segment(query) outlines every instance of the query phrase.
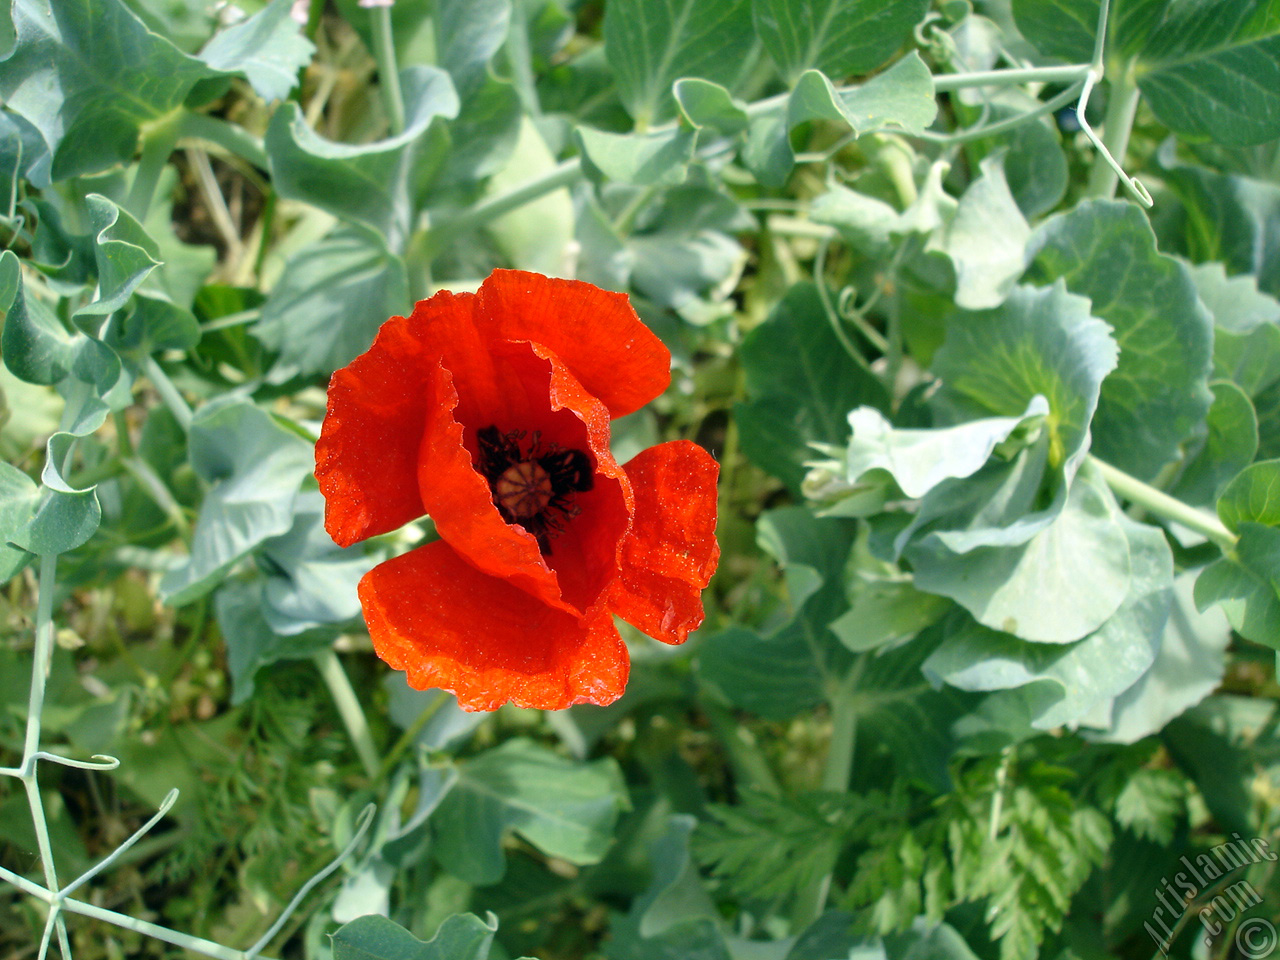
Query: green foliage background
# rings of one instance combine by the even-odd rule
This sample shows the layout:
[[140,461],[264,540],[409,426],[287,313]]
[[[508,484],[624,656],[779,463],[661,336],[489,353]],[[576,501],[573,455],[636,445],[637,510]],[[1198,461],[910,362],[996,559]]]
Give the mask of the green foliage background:
[[[379,7],[288,0],[212,6],[180,0],[6,0],[0,7],[0,304],[4,315],[0,418],[0,956],[213,957],[767,960],[1210,957],[1246,955],[1248,923],[1280,924],[1276,861],[1254,856],[1174,902],[1176,877],[1229,841],[1280,840],[1280,40],[1280,8],[1259,0],[868,0],[405,0]],[[628,634],[634,664],[627,695],[609,708],[465,715],[447,693],[414,691],[373,657],[354,588],[366,569],[430,535],[430,520],[345,551],[328,540],[311,468],[328,375],[367,347],[380,323],[438,288],[471,289],[501,265],[573,277],[624,292],[673,352],[673,387],[649,408],[614,424],[618,459],[666,438],[693,438],[719,458],[721,569],[706,594],[707,624],[680,649]],[[1213,898],[1242,882],[1257,896],[1228,917]]]

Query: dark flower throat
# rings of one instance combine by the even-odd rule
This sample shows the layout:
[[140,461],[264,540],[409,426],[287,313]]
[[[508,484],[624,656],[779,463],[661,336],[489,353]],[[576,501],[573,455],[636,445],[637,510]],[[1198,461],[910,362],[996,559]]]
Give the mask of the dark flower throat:
[[590,459],[583,451],[541,443],[540,432],[534,431],[526,447],[521,445],[526,435],[523,430],[503,433],[493,424],[478,431],[479,457],[478,469],[489,483],[494,503],[507,523],[518,524],[535,536],[543,555],[552,553],[550,542],[563,528],[565,520],[576,516],[579,510],[573,502],[574,494],[592,489],[593,473]]

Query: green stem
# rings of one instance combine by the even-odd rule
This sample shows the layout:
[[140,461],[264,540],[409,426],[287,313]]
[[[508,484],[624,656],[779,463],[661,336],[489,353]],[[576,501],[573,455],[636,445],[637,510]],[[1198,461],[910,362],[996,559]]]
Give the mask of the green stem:
[[389,775],[405,752],[416,742],[418,737],[430,721],[449,700],[448,694],[441,692],[432,703],[423,710],[386,755],[380,765],[379,779],[384,779]]
[[269,166],[267,155],[262,140],[250,134],[240,126],[206,114],[187,111],[181,114],[178,123],[178,138],[191,138],[203,140],[221,147],[230,153],[238,156],[261,170],[267,170]]
[[[63,898],[0,866],[0,877],[29,895],[51,905],[57,904],[61,911],[74,913],[109,923],[218,960],[249,960],[250,955],[244,951],[232,949],[210,941],[178,932],[120,913],[70,898]],[[269,960],[259,956],[256,960]],[[72,956],[68,951],[64,956]]]
[[[1140,96],[1134,75],[1134,63],[1130,60],[1120,69],[1109,72],[1110,93],[1103,125],[1103,142],[1107,150],[1118,163],[1124,162]],[[1111,199],[1114,195],[1119,178],[1115,169],[1100,156],[1093,166],[1085,196]]]
[[181,124],[179,115],[173,115],[156,122],[144,135],[142,153],[124,206],[140,223],[145,220],[154,197],[159,180],[177,143]]
[[859,701],[857,689],[866,659],[865,655],[856,661],[845,681],[841,683],[830,698],[832,714],[832,734],[821,782],[822,789],[840,792],[847,791],[853,768],[856,744]]
[[1074,82],[1082,80],[1090,68],[1090,64],[1073,64],[1058,66],[993,70],[941,75],[933,78],[935,92],[947,92],[959,89],[992,85],[1005,86],[1037,82],[1044,83]]
[[392,135],[398,135],[405,130],[405,112],[395,51],[391,18],[391,8],[387,6],[378,6],[371,11],[375,58],[378,66],[379,84]]
[[328,688],[369,779],[377,781],[380,771],[380,762],[367,720],[352,685],[335,652],[330,648],[315,654],[314,661]]
[[143,361],[143,371],[150,380],[164,402],[185,433],[189,430],[193,417],[192,410],[168,376],[152,356],[147,356]]
[[1198,510],[1090,455],[1086,460],[1097,469],[1114,493],[1154,514],[1201,534],[1221,547],[1225,553],[1233,553],[1238,539],[1217,518]]
[[979,127],[975,127],[948,134],[941,134],[925,131],[917,136],[931,142],[951,144],[967,142],[1004,133],[1046,114],[1054,112],[1069,104],[1077,98],[1083,88],[1083,81],[1079,81],[1049,100],[1044,102],[1039,106],[1019,115]]
[[[52,845],[38,784],[37,763],[39,758],[42,715],[47,682],[51,669],[54,646],[53,599],[56,583],[57,554],[41,556],[33,660],[22,764],[19,775],[26,792],[47,889],[53,891],[59,889]],[[54,916],[54,923],[63,957],[71,957],[65,924],[60,916]]]
[[463,232],[483,226],[513,210],[556,190],[570,186],[583,176],[580,158],[570,158],[544,174],[510,190],[472,206],[455,217],[441,223],[432,230],[427,240],[428,254],[433,257],[447,246],[452,240]]

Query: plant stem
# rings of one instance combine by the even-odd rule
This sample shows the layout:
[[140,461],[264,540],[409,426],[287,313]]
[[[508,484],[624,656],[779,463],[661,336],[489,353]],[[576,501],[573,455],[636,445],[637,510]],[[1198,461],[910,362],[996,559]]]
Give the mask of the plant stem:
[[933,78],[935,92],[944,92],[973,87],[997,85],[1005,86],[1036,82],[1047,83],[1070,82],[1082,80],[1090,68],[1090,64],[1073,64],[1058,66],[993,70],[941,75]]
[[427,241],[427,250],[431,257],[443,250],[455,237],[466,231],[483,226],[513,210],[556,190],[576,183],[583,176],[580,158],[572,158],[559,164],[550,171],[519,186],[481,202],[460,213],[455,217],[441,223],[430,231]]
[[[0,877],[31,896],[51,905],[57,902],[61,910],[104,921],[218,960],[246,960],[250,956],[244,951],[232,949],[210,941],[178,932],[123,914],[88,903],[69,898],[63,898],[0,866]],[[259,956],[258,960],[269,960]]]
[[[1131,59],[1119,69],[1114,69],[1108,73],[1111,85],[1103,127],[1103,140],[1108,152],[1120,163],[1124,162],[1140,96],[1134,77],[1134,63]],[[1086,197],[1113,198],[1119,178],[1115,170],[1099,156],[1095,161],[1085,193]]]
[[375,58],[378,66],[379,87],[387,114],[392,136],[398,135],[405,130],[405,111],[395,53],[390,6],[377,6],[371,11]]
[[230,153],[238,156],[261,170],[267,170],[269,166],[266,152],[262,140],[253,136],[241,127],[216,117],[185,110],[178,119],[178,135],[180,139],[191,138],[203,140],[221,147]]
[[367,720],[352,685],[335,652],[330,647],[314,655],[314,660],[328,688],[369,779],[377,781],[380,771],[380,762]]
[[176,145],[181,125],[179,115],[172,115],[158,121],[145,133],[141,156],[124,206],[140,223],[145,220],[154,197],[159,179]]
[[[51,841],[38,783],[37,764],[39,758],[42,715],[47,682],[51,669],[54,648],[53,599],[56,582],[57,554],[41,556],[35,628],[33,660],[22,764],[19,775],[26,792],[46,885],[50,892],[59,889]],[[60,916],[54,916],[54,922],[63,957],[71,957],[65,924]]]
[[143,370],[185,433],[189,430],[193,417],[191,409],[168,376],[152,356],[147,356],[142,363]]
[[1113,492],[1152,513],[1201,534],[1221,547],[1225,553],[1233,553],[1238,539],[1215,517],[1210,516],[1090,455],[1087,459],[1099,472]]
[[379,779],[383,779],[389,775],[405,752],[416,742],[418,737],[430,721],[449,700],[449,696],[441,691],[431,704],[425,708],[405,731],[384,758],[380,765]]
[[838,686],[830,698],[833,729],[821,783],[822,789],[840,792],[847,791],[852,772],[856,747],[859,700],[857,689],[866,659],[865,654],[858,659],[843,683]]

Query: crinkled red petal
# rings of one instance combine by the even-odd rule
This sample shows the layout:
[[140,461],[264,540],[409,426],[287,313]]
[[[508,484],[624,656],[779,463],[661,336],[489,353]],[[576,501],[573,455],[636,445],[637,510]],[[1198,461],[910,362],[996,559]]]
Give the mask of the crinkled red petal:
[[605,705],[617,699],[624,690],[629,669],[628,654],[607,610],[583,621],[547,605],[503,579],[486,575],[462,559],[446,542],[436,541],[374,567],[359,583],[359,595],[376,652],[389,666],[406,672],[409,684],[418,689],[438,687],[454,692],[464,710],[493,710],[509,701],[523,707],[556,710],[580,703]]
[[626,295],[602,290],[582,281],[558,279],[521,271],[495,270],[482,284],[477,294],[476,323],[482,335],[495,339],[524,340],[540,343],[556,354],[587,392],[600,400],[614,418],[633,412],[663,392],[670,381],[670,353],[658,337],[638,318]]
[[624,466],[633,488],[635,507],[632,527],[620,550],[620,576],[615,585],[612,606],[615,613],[645,633],[665,643],[682,644],[704,619],[701,594],[715,571],[720,553],[715,536],[718,464],[704,449],[688,441],[672,441],[644,450]]
[[369,350],[333,375],[329,386],[327,412],[316,448],[316,476],[326,501],[325,527],[341,547],[392,530],[424,513],[417,482],[419,445],[427,411],[436,404],[428,381],[439,360],[440,329],[471,329],[470,339],[479,346],[471,319],[475,295],[443,292],[417,304],[410,318],[393,317],[383,325]]
[[[631,510],[630,490],[624,472],[613,459],[609,447],[609,418],[606,409],[579,384],[551,352],[537,344],[502,342],[490,346],[490,366],[501,393],[477,419],[465,419],[458,392],[451,389],[449,371],[440,370],[439,403],[428,415],[420,455],[419,482],[421,498],[442,536],[468,561],[489,575],[505,578],[547,604],[580,616],[607,602],[608,590],[617,572],[616,547],[628,528]],[[505,521],[494,504],[488,483],[475,468],[478,430],[494,425],[502,432],[523,431],[526,446],[536,433],[544,450],[552,445],[589,452],[596,462],[593,490],[574,494],[575,516],[563,518],[563,529],[550,537],[551,553],[544,557],[533,534]]]

